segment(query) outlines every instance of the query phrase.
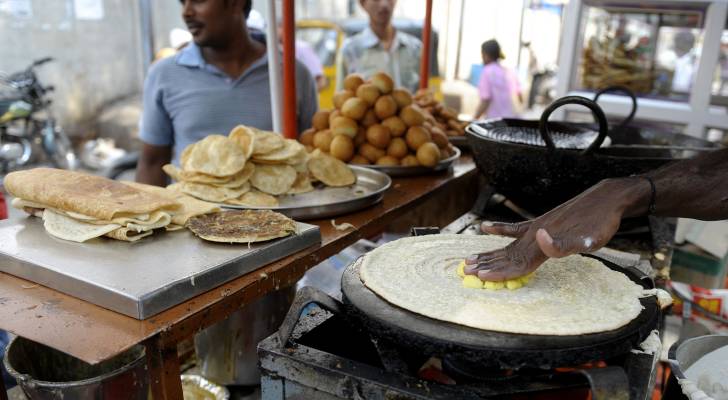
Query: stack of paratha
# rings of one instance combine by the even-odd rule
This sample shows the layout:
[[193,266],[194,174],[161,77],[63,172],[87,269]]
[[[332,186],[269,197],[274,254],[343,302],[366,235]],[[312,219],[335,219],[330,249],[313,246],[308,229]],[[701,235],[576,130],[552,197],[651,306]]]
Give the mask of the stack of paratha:
[[309,155],[304,146],[295,140],[286,139],[277,133],[259,130],[240,125],[233,129],[227,137],[220,135],[210,135],[201,141],[186,147],[181,156],[180,169],[170,164],[164,166],[164,171],[178,182],[169,186],[170,189],[184,193],[206,201],[256,208],[278,206],[277,196],[289,194],[298,194],[314,191],[312,180],[319,180],[329,186],[346,186],[355,183],[356,177],[347,165],[325,154],[317,154]]
[[53,236],[70,241],[82,242],[101,236],[105,236],[124,241],[135,241],[150,235],[157,229],[175,230],[181,228],[190,217],[220,210],[215,205],[207,204],[186,196],[181,196],[162,188],[132,183],[123,183],[100,177],[82,173],[48,168],[38,168],[8,174],[4,181],[5,187],[14,198],[13,206],[43,219],[46,231]]

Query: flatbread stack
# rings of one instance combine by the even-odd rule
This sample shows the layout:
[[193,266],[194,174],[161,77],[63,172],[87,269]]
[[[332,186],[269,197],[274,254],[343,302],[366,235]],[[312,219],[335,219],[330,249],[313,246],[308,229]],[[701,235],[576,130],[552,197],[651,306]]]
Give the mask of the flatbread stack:
[[367,287],[390,303],[410,311],[435,319],[484,330],[535,335],[577,335],[604,332],[620,328],[636,318],[643,309],[639,299],[649,294],[622,273],[610,269],[597,260],[576,255],[547,261],[535,271],[527,285],[517,290],[481,290],[464,287],[456,271],[459,263],[469,255],[504,247],[513,239],[489,235],[429,235],[401,239],[383,245],[364,256],[360,266],[360,278]]
[[347,165],[323,153],[310,155],[298,141],[284,138],[279,134],[240,125],[234,128],[227,137],[220,135],[212,135],[185,148],[181,156],[180,169],[170,164],[164,166],[164,171],[176,181],[167,188],[210,202],[254,208],[278,207],[279,203],[277,196],[307,193],[315,189],[311,181],[318,180],[329,186],[346,186],[355,183],[357,177]]
[[195,209],[177,200],[172,193],[165,196],[148,189],[144,189],[108,179],[83,173],[49,168],[38,168],[29,170],[10,173],[5,177],[4,186],[14,198],[12,206],[43,219],[45,229],[50,234],[61,239],[80,242],[103,236],[119,240],[132,242],[153,234],[154,230],[161,229],[173,230],[184,224],[186,216],[208,211],[211,209]]

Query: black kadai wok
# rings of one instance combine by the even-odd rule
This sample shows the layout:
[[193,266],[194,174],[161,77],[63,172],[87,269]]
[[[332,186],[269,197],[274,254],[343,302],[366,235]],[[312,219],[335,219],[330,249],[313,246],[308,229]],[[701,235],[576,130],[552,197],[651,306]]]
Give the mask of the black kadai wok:
[[[580,96],[567,96],[557,100],[546,108],[538,121],[504,118],[473,122],[466,128],[466,135],[478,168],[493,188],[520,206],[536,213],[543,213],[559,205],[606,178],[624,177],[651,171],[671,161],[689,156],[697,151],[711,150],[715,146],[709,142],[670,132],[658,132],[634,127],[629,124],[637,103],[633,100],[633,110],[629,117],[610,131],[605,113],[594,101]],[[579,105],[589,108],[597,124],[583,124],[556,122],[548,122],[548,118],[557,108],[570,104]]]

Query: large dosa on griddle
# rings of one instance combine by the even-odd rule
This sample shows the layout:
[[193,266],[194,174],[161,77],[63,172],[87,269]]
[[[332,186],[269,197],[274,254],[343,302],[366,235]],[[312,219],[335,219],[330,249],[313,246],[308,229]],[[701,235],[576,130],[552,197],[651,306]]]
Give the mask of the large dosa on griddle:
[[612,270],[599,261],[577,255],[546,261],[535,273],[527,285],[517,290],[483,290],[463,287],[462,280],[456,273],[457,265],[469,255],[501,248],[510,243],[512,239],[489,235],[428,235],[400,239],[381,246],[364,255],[359,276],[368,288],[389,302],[406,310],[439,320],[490,331],[538,335],[577,335],[604,332],[620,328],[638,316],[643,307],[638,299],[644,295],[642,288],[620,272]]
[[83,173],[49,168],[37,168],[29,170],[10,173],[5,177],[4,184],[6,189],[12,196],[42,204],[52,208],[81,214],[101,220],[110,221],[118,217],[124,217],[147,214],[161,210],[173,212],[181,206],[174,200],[136,189],[122,183],[108,179]]

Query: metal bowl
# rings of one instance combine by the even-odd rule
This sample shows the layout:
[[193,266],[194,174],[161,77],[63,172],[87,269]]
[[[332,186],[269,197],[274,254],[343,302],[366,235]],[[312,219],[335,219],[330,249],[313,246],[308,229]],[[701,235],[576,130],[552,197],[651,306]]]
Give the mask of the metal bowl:
[[392,177],[402,177],[424,175],[448,170],[452,165],[461,155],[461,151],[458,147],[454,147],[455,154],[446,159],[441,160],[436,166],[431,168],[422,166],[411,167],[405,166],[389,166],[365,165],[364,167],[382,172]]
[[216,384],[198,375],[183,374],[181,377],[182,387],[185,400],[228,400],[230,397],[230,393],[224,386]]
[[724,335],[705,335],[677,342],[669,350],[668,358],[673,374],[680,379],[687,379],[685,372],[691,366],[701,358],[707,354],[722,347],[728,346],[728,336]]
[[108,360],[92,365],[60,351],[22,337],[16,337],[9,344],[3,360],[4,365],[10,375],[15,378],[26,397],[31,400],[65,399],[104,398],[146,399],[149,381],[146,369],[145,352],[143,346],[137,345]]

